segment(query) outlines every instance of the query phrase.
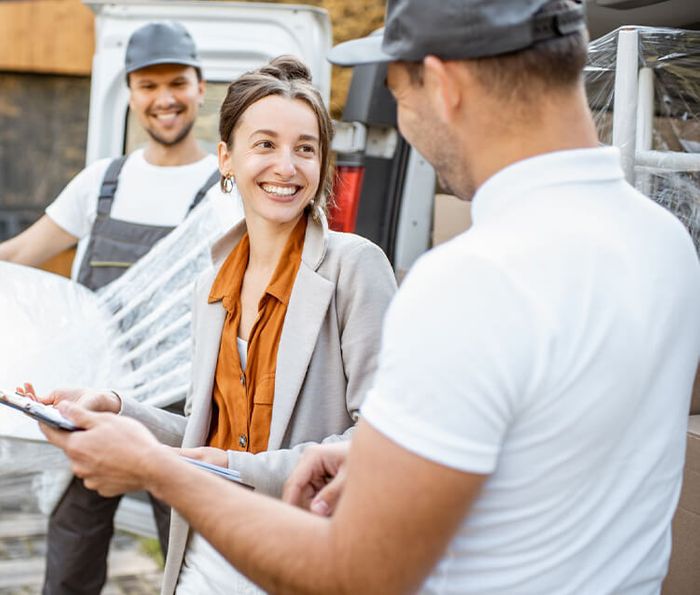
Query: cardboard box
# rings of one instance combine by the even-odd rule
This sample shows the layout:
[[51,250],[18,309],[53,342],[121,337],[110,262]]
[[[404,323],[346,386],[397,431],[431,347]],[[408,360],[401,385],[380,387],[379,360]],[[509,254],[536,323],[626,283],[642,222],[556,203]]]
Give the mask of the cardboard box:
[[432,239],[433,247],[450,239],[468,229],[471,225],[471,202],[465,201],[451,195],[443,194],[437,194],[435,197],[433,219]]
[[699,369],[695,379],[692,395],[690,410],[690,415],[700,415],[700,369]]
[[663,595],[698,595],[700,591],[700,415],[692,415],[689,420],[688,440],[683,485],[678,508],[673,521],[673,546],[668,575],[664,583]]
[[76,251],[76,248],[70,248],[53,257],[41,265],[39,268],[66,277],[70,277],[72,266]]

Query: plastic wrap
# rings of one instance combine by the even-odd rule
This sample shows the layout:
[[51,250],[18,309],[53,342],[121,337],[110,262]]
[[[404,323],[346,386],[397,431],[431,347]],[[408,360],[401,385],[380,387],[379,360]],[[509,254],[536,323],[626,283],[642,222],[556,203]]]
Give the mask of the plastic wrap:
[[[87,386],[108,386],[111,379],[120,375],[116,353],[108,338],[106,316],[99,308],[92,292],[64,278],[34,269],[0,262],[0,327],[2,334],[0,345],[0,387],[10,389],[26,380],[32,381],[39,392],[44,393],[56,387]],[[27,487],[32,484],[38,491],[40,505],[56,498],[67,477],[67,464],[61,452],[44,442],[36,422],[16,411],[3,406],[0,410],[0,498],[7,499],[23,493],[25,501],[29,503]],[[37,475],[41,470],[48,473]]]
[[688,229],[698,250],[700,250],[700,31],[640,27],[620,29],[592,42],[589,47],[589,58],[585,73],[587,90],[599,135],[603,143],[616,145],[620,148],[628,179],[641,191],[676,215]]
[[[211,200],[203,203],[176,229],[119,279],[95,293],[74,282],[43,271],[0,262],[0,387],[10,389],[26,381],[32,381],[40,395],[58,387],[110,387],[127,396],[163,407],[184,399],[190,381],[191,331],[190,327],[193,284],[199,273],[211,264],[210,245],[233,223],[236,210]],[[60,494],[69,475],[67,462],[61,452],[45,442],[35,421],[3,405],[0,409],[0,511],[3,502],[21,495],[29,503],[27,486],[32,486],[39,508],[47,512]],[[238,197],[230,197],[229,202],[236,203]]]
[[211,264],[210,253],[211,243],[227,228],[230,221],[222,219],[220,210],[213,201],[207,201],[195,210],[185,222],[160,242],[143,258],[120,278],[97,292],[98,308],[109,316],[109,332],[113,342],[119,351],[119,364],[126,372],[111,384],[126,396],[161,407],[183,400],[190,382],[191,358],[191,314],[193,285],[199,273]]

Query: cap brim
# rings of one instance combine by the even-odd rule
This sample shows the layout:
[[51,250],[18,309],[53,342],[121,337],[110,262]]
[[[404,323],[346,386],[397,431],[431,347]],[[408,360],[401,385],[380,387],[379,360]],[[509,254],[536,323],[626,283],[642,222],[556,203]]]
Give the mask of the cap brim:
[[193,60],[184,60],[169,58],[165,58],[161,59],[150,60],[137,64],[133,65],[126,70],[126,73],[129,74],[138,70],[152,66],[166,64],[170,64],[180,66],[190,66],[200,70],[201,72],[202,67],[200,62]]
[[334,47],[326,57],[332,63],[341,66],[351,66],[365,64],[396,61],[396,58],[389,55],[382,50],[383,35],[371,35],[367,37],[349,41],[340,44]]

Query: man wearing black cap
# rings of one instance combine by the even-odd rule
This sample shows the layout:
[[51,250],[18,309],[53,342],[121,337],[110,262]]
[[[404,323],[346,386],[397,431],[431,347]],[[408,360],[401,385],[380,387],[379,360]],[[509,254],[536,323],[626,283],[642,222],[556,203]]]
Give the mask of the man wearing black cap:
[[[46,210],[46,215],[19,236],[0,245],[0,258],[27,265],[36,265],[78,242],[78,247],[72,277],[94,291],[119,277],[185,218],[194,206],[206,196],[221,201],[216,157],[205,153],[194,136],[193,127],[204,97],[205,86],[195,45],[188,31],[177,22],[154,22],[139,28],[130,36],[125,55],[126,82],[129,88],[129,108],[148,135],[146,145],[125,157],[97,161],[78,174]],[[46,580],[43,593],[54,594],[99,593],[105,581],[107,552],[113,531],[113,518],[120,499],[106,499],[85,488],[80,479],[74,478],[53,513],[49,524]],[[165,552],[169,521],[169,508],[153,500],[161,546]]]
[[[680,488],[690,390],[700,358],[700,268],[693,244],[680,222],[625,183],[616,149],[599,146],[582,84],[587,38],[581,4],[566,0],[453,0],[442,2],[389,0],[384,34],[337,47],[330,58],[341,64],[388,62],[387,83],[397,100],[400,131],[435,166],[444,185],[464,199],[473,198],[473,226],[467,233],[425,255],[407,276],[385,320],[379,368],[348,453],[341,446],[311,450],[288,483],[286,498],[332,517],[313,516],[260,497],[191,468],[163,449],[138,422],[95,414],[67,404],[63,412],[88,431],[69,434],[47,430],[50,440],[64,448],[87,484],[109,494],[144,486],[170,503],[235,566],[269,591],[291,593],[659,593],[670,553],[670,525]],[[340,480],[345,482],[339,499],[330,489]]]

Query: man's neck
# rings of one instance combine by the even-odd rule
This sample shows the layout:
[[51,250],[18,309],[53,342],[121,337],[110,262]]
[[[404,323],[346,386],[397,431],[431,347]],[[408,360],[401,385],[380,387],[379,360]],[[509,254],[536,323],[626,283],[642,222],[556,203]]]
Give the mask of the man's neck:
[[144,158],[150,164],[163,167],[168,166],[176,166],[187,165],[199,161],[207,155],[194,136],[191,134],[175,145],[164,145],[150,138],[144,150]]
[[470,139],[480,139],[477,144],[472,140],[465,142],[465,153],[469,155],[472,166],[473,179],[476,189],[497,172],[514,163],[543,154],[559,151],[598,147],[599,143],[594,123],[582,89],[579,93],[563,96],[544,98],[531,118],[521,117],[505,126],[495,125],[479,134],[472,135]]

